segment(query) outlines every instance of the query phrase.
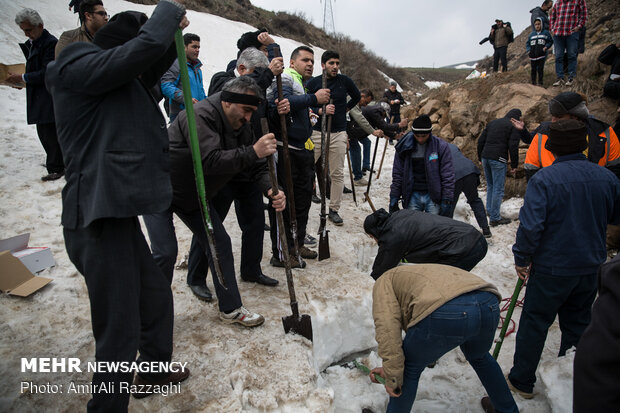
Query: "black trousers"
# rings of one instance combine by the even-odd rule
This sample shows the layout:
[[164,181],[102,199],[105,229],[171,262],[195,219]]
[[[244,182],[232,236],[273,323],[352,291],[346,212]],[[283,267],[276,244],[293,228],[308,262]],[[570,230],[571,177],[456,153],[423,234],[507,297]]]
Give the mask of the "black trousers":
[[[293,187],[293,195],[295,206],[295,215],[297,223],[297,240],[300,247],[304,245],[304,241],[310,208],[313,189],[314,171],[313,167],[314,163],[314,155],[312,151],[306,150],[297,150],[289,149],[289,153],[291,168],[291,175]],[[277,178],[280,186],[284,191],[288,199],[290,195],[288,193],[285,176],[285,168],[283,160],[283,148],[278,146]],[[272,252],[273,256],[283,259],[279,245],[280,239],[276,225],[272,225],[270,233],[272,245]],[[289,249],[291,251],[293,247],[294,243],[290,227],[290,214],[289,203],[287,200],[287,205],[283,215]],[[276,214],[274,208],[269,208],[270,221],[276,222]]]
[[241,255],[240,274],[242,278],[254,278],[263,273],[260,266],[263,254],[263,246],[265,219],[262,192],[256,182],[245,182],[231,181],[213,197],[212,203],[220,218],[224,221],[234,200],[237,222],[242,232],[241,245]]
[[498,47],[494,49],[493,62],[493,70],[494,72],[498,72],[499,65],[499,61],[501,60],[502,68],[502,72],[508,71],[507,66],[507,46],[502,46],[504,47]]
[[454,213],[455,207],[461,193],[465,194],[467,201],[471,208],[478,224],[481,229],[487,228],[489,226],[484,205],[478,194],[477,189],[480,183],[479,176],[478,174],[473,173],[460,178],[455,183],[454,198],[452,204],[450,213],[445,216],[452,218]]
[[60,146],[58,142],[56,127],[56,123],[46,123],[44,124],[36,124],[37,133],[41,143],[46,153],[46,166],[48,173],[58,173],[64,171],[64,166],[63,157]]
[[[156,361],[167,362],[171,360],[173,336],[173,301],[169,283],[153,259],[136,217],[122,219],[110,218],[96,220],[87,227],[73,230],[64,228],[64,237],[68,256],[85,279],[90,300],[92,325],[96,346],[96,361],[135,361],[138,350],[140,353],[139,361]],[[94,373],[92,383],[114,382],[116,393],[94,393],[88,404],[88,412],[126,412],[129,400],[129,393],[119,393],[120,382],[132,382],[133,373]],[[140,374],[145,378],[158,379],[156,375]]]
[[538,84],[541,85],[543,84],[544,67],[546,59],[541,59],[537,60],[531,60],[531,76],[532,84],[537,84],[537,76],[538,78]]

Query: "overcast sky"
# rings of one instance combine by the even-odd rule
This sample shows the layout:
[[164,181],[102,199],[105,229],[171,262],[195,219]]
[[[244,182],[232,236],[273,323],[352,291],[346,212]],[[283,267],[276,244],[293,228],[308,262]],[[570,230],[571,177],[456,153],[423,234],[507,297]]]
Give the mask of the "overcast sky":
[[[496,17],[510,22],[518,35],[530,22],[529,10],[542,4],[542,0],[390,0],[332,0],[335,27],[336,31],[361,41],[376,54],[388,60],[390,64],[405,67],[439,67],[479,59],[492,53],[492,47],[488,42],[481,46],[477,43],[487,35]],[[317,27],[322,27],[324,0],[250,0],[253,5],[272,11],[302,11]]]

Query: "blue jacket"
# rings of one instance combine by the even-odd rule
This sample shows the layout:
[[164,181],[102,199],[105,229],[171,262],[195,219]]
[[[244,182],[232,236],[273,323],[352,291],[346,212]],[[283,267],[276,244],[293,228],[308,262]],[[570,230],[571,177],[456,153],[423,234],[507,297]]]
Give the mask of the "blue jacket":
[[[455,174],[452,157],[448,143],[432,134],[428,139],[425,155],[427,181],[429,186],[428,191],[432,201],[438,204],[443,200],[452,200],[454,196]],[[402,199],[403,208],[407,208],[413,191],[414,176],[411,155],[417,144],[412,132],[408,132],[395,146],[396,152],[394,160],[390,193],[390,206]]]
[[573,276],[597,273],[597,269],[606,259],[606,228],[609,223],[616,224],[620,222],[620,180],[610,171],[588,161],[583,154],[572,154],[557,158],[551,166],[539,170],[529,181],[523,205],[519,217],[520,223],[513,248],[516,265],[521,266],[533,265],[539,273],[557,276]]
[[[170,107],[170,118],[174,119],[179,112],[185,108],[182,87],[180,83],[180,71],[179,64],[177,59],[166,73],[162,76],[161,83],[162,94],[169,99]],[[206,96],[203,85],[203,79],[201,69],[202,63],[198,61],[192,64],[188,60],[187,65],[189,75],[192,97],[200,101],[206,98]]]
[[[309,115],[309,108],[317,105],[317,100],[315,94],[307,94],[303,85],[303,80],[301,75],[292,68],[286,68],[281,76],[283,97],[289,100],[290,104],[290,112],[287,117],[287,132],[289,145],[293,146],[299,149],[304,148],[305,142],[312,136],[312,127]],[[272,85],[267,91],[267,98],[270,107],[270,111],[278,118],[275,103],[277,96],[276,80],[274,80]],[[272,130],[275,134],[277,140],[282,141],[281,130],[281,126],[279,122],[274,122],[272,126]]]
[[455,173],[455,180],[457,181],[462,178],[471,174],[480,175],[480,171],[478,167],[468,158],[464,155],[462,153],[457,146],[451,143],[448,143],[451,152]]

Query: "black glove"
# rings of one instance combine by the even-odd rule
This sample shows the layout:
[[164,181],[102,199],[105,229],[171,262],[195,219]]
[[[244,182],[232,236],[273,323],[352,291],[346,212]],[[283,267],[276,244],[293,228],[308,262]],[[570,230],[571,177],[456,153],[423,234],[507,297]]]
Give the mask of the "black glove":
[[389,212],[390,214],[395,212],[399,210],[400,209],[397,201],[395,204],[389,206]]
[[439,215],[447,217],[451,217],[452,207],[452,201],[447,199],[442,199],[440,204],[440,208]]

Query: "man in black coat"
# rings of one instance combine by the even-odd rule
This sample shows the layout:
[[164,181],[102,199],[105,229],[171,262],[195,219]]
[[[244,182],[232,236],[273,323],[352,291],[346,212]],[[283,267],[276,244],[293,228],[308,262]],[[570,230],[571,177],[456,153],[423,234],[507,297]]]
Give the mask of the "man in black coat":
[[49,181],[61,178],[64,174],[64,166],[62,153],[58,140],[54,118],[54,110],[52,98],[46,88],[45,81],[45,75],[48,64],[54,60],[54,49],[58,40],[45,29],[40,15],[34,9],[23,9],[15,16],[15,21],[29,39],[20,45],[26,59],[26,70],[24,75],[11,74],[7,81],[21,88],[25,82],[27,95],[27,124],[36,124],[37,133],[47,155],[46,166],[48,174],[42,177],[42,181]]
[[[184,8],[170,1],[161,0],[150,18],[139,12],[124,12],[115,16],[96,35],[93,43],[79,42],[67,46],[56,61],[49,64],[45,80],[54,99],[60,144],[65,155],[67,184],[63,190],[62,222],[68,256],[85,278],[90,298],[93,330],[96,343],[96,361],[135,362],[137,351],[141,354],[137,362],[170,362],[172,354],[173,306],[170,285],[153,259],[140,227],[137,215],[161,211],[169,206],[172,195],[168,167],[168,145],[166,121],[149,91],[171,64],[175,56],[173,37],[175,31],[188,25]],[[129,393],[119,391],[121,383],[132,382],[131,372],[94,372],[92,384],[113,383],[116,393],[96,392],[88,404],[88,411],[127,411]],[[186,368],[172,373],[140,372],[135,378],[134,384],[168,384],[184,380],[190,374]],[[152,393],[147,390],[133,396],[144,397]]]
[[511,167],[510,174],[514,175],[519,162],[518,149],[519,141],[529,139],[529,133],[523,124],[521,111],[517,108],[509,110],[504,117],[491,121],[483,131],[479,138],[477,148],[478,158],[483,167],[487,184],[487,201],[486,206],[489,216],[491,226],[503,225],[512,222],[508,219],[500,217],[500,209],[504,193],[504,187],[508,160],[510,159]]
[[392,80],[388,89],[384,93],[383,98],[387,99],[390,106],[390,113],[393,118],[393,122],[399,123],[401,119],[400,116],[400,106],[405,102],[403,97],[401,93],[397,89],[397,83]]
[[614,259],[604,264],[599,268],[598,277],[598,297],[592,308],[592,320],[581,337],[576,350],[574,364],[573,410],[575,413],[608,412],[615,411],[620,405],[620,394],[618,390],[620,386],[620,323],[617,316],[620,312],[620,257],[616,256]]
[[[171,207],[161,213],[170,216],[174,213],[190,228],[203,250],[207,251],[220,313],[220,320],[226,323],[238,323],[247,327],[257,327],[265,321],[260,314],[251,312],[243,306],[236,282],[232,245],[223,223],[234,198],[238,199],[246,212],[237,218],[242,231],[258,219],[264,222],[264,212],[262,202],[256,202],[257,193],[271,197],[273,206],[277,210],[284,210],[285,198],[283,191],[273,197],[265,163],[260,161],[276,152],[276,140],[273,134],[266,134],[256,141],[250,123],[250,118],[259,105],[262,91],[249,76],[241,76],[226,83],[221,91],[194,105],[196,116],[196,126],[205,177],[205,190],[209,205],[214,238],[223,278],[226,285],[225,290],[216,276],[214,262],[208,244],[207,236],[202,220],[193,173],[186,112],[182,111],[169,128],[170,152],[170,170],[174,196]],[[259,282],[264,275],[260,272],[260,260],[249,262],[244,260],[256,251],[242,251],[241,278],[246,281]],[[242,239],[243,249],[253,249],[262,253],[262,232],[260,238]],[[251,172],[254,181],[240,183],[233,180],[241,174]],[[247,238],[248,232],[244,231],[243,237]]]
[[376,280],[386,271],[398,265],[401,260],[411,263],[434,263],[450,265],[469,271],[486,255],[488,245],[482,234],[471,225],[442,216],[414,210],[399,210],[391,214],[382,208],[366,217],[364,224],[364,231],[379,243],[379,249],[373,265],[371,276]]

